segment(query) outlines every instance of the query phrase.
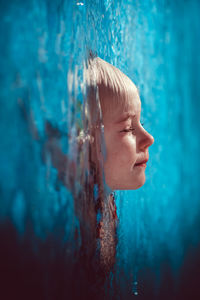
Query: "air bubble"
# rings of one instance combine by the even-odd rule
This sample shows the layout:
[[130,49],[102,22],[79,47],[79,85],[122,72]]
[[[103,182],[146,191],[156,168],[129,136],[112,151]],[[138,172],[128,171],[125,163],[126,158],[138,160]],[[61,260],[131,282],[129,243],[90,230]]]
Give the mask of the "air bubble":
[[137,289],[138,283],[136,279],[133,283],[132,291],[135,296],[139,295],[138,294],[138,290]]

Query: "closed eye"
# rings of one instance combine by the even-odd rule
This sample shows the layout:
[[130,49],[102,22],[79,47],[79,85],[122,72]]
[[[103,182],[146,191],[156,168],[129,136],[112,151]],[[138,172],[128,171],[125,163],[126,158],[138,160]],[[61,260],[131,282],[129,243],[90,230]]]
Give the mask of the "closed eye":
[[[135,128],[132,127],[125,129],[119,132],[124,132],[129,133],[127,132],[132,132],[132,134],[134,134]],[[144,125],[144,123],[141,123],[142,128]]]
[[130,132],[134,133],[135,129],[136,128],[134,128],[130,127],[132,128],[125,129],[119,132]]

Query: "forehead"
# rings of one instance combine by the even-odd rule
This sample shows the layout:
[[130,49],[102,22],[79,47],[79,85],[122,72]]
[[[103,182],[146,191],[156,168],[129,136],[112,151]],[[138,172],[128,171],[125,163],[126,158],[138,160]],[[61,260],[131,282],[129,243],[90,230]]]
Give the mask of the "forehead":
[[120,102],[116,103],[114,101],[113,105],[112,110],[107,111],[106,114],[105,119],[103,116],[103,118],[105,122],[119,123],[126,121],[129,117],[137,116],[141,111],[141,103],[140,98],[138,93],[139,92],[133,94],[133,95],[126,99],[122,99]]

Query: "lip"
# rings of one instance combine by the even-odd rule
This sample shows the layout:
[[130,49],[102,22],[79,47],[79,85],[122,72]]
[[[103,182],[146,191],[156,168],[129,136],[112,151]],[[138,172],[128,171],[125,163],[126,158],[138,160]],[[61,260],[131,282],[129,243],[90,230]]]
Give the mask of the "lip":
[[146,159],[134,165],[137,167],[146,167],[146,162],[147,164],[148,159]]
[[146,163],[143,163],[135,165],[135,167],[145,167],[146,169]]

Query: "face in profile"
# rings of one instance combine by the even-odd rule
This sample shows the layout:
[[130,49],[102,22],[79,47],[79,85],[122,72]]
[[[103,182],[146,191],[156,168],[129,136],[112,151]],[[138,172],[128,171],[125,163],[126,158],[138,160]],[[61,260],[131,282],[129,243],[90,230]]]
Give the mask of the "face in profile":
[[148,149],[154,142],[154,138],[145,130],[140,122],[141,104],[138,92],[136,92],[133,96],[124,110],[119,107],[113,107],[112,111],[103,114],[104,134],[106,153],[104,160],[104,171],[106,184],[113,190],[120,190],[139,189],[145,182],[145,169],[148,163],[149,156]]
[[113,190],[120,190],[139,189],[145,182],[145,170],[149,157],[148,148],[154,143],[154,138],[145,130],[140,122],[141,103],[137,88],[131,80],[122,72],[117,68],[98,57],[89,60],[86,77],[88,86],[93,92],[89,97],[90,116],[93,116],[93,123],[95,123],[96,100],[96,91],[94,87],[98,87],[98,97],[100,104],[104,128],[105,156],[98,155],[102,151],[98,150],[101,143],[100,139],[97,138],[94,144],[97,147],[97,161],[94,160],[97,165],[103,160],[104,172],[106,184]]

